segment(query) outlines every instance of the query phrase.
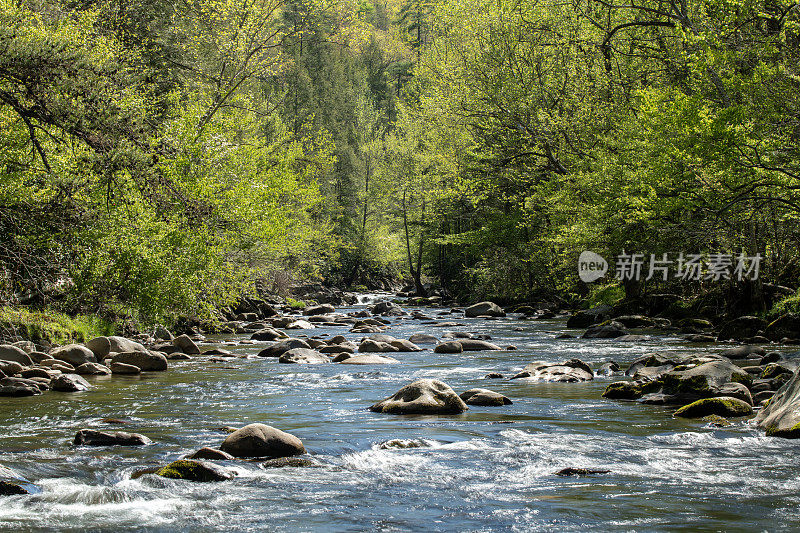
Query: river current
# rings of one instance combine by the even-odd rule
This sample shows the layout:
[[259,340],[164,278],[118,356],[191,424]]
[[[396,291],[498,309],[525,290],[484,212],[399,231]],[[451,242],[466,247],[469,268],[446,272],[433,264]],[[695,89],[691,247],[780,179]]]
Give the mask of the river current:
[[[42,488],[39,494],[0,498],[0,529],[16,531],[571,531],[698,531],[795,530],[800,527],[800,466],[797,442],[767,437],[746,419],[720,429],[699,421],[672,419],[670,408],[601,399],[606,384],[624,377],[599,377],[587,383],[533,383],[525,380],[483,379],[488,372],[501,372],[507,379],[531,361],[559,362],[576,357],[596,368],[610,359],[624,364],[646,353],[674,351],[716,353],[722,345],[689,345],[676,336],[651,336],[640,342],[554,338],[565,331],[565,320],[464,319],[462,315],[440,317],[463,325],[439,329],[410,318],[396,319],[385,333],[402,339],[422,332],[440,337],[449,330],[488,334],[497,345],[517,345],[517,351],[434,354],[430,344],[422,352],[391,354],[401,363],[375,366],[278,364],[277,360],[254,357],[263,345],[230,345],[248,336],[214,337],[200,349],[220,346],[244,357],[216,363],[201,355],[189,361],[170,361],[170,371],[137,377],[89,378],[95,389],[81,393],[48,392],[36,398],[0,398],[0,475],[5,468]],[[237,472],[235,479],[219,483],[192,483],[147,475],[131,480],[133,472],[170,462],[203,446],[218,447],[225,436],[218,428],[262,422],[297,435],[321,467],[263,468],[256,462],[216,462]],[[476,386],[506,394],[515,403],[502,407],[475,407],[457,416],[402,416],[371,413],[367,407],[423,376],[443,380],[459,393]],[[150,437],[154,444],[136,448],[73,447],[72,438],[82,428],[133,431]],[[580,477],[560,477],[553,474],[565,467],[598,468],[611,473]],[[291,334],[360,337],[344,327],[322,327]],[[381,444],[394,439],[409,440],[414,447],[398,448]],[[107,416],[129,421],[122,427],[102,423]],[[420,309],[431,316],[440,310]],[[364,307],[336,309],[343,313]]]

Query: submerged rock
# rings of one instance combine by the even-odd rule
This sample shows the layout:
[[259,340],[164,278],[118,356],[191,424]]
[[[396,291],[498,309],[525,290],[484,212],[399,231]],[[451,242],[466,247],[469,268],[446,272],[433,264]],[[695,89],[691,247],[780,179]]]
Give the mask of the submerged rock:
[[560,476],[581,476],[610,473],[610,470],[594,469],[571,467],[569,467],[555,472],[555,475]]
[[403,387],[395,394],[371,406],[370,411],[392,414],[459,414],[469,409],[465,402],[446,384],[436,379],[420,379]]
[[137,366],[130,364],[122,363],[117,361],[113,361],[110,365],[110,369],[112,374],[125,375],[136,375],[141,374],[141,369]]
[[261,463],[261,467],[265,468],[304,467],[318,467],[322,465],[309,458],[303,457],[281,457],[279,458],[270,459]]
[[220,447],[221,450],[235,457],[284,457],[306,454],[305,448],[298,437],[264,424],[254,423],[237,430],[230,434],[224,441]]
[[143,435],[125,432],[104,432],[88,429],[82,429],[76,435],[73,442],[74,445],[99,446],[138,446],[150,444],[152,441]]
[[16,482],[0,480],[0,496],[22,495],[29,494],[29,491]]
[[340,360],[341,364],[359,365],[382,364],[400,363],[398,360],[391,357],[368,354],[363,354],[344,358]]
[[228,480],[234,477],[233,473],[222,468],[214,464],[200,461],[182,459],[173,462],[155,471],[156,475],[167,478],[184,480],[198,482],[215,482]]
[[691,418],[701,418],[711,415],[716,415],[724,417],[739,417],[751,415],[753,411],[751,405],[737,398],[729,397],[715,397],[698,400],[679,409],[674,414],[675,417]]
[[487,389],[479,388],[473,388],[462,393],[460,397],[466,404],[480,406],[498,406],[509,405],[513,403],[509,398],[499,393]]

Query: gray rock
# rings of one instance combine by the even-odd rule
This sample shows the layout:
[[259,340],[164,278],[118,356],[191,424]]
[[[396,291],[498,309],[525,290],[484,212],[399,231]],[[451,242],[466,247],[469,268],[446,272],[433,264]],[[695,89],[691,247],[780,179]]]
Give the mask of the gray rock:
[[255,332],[250,336],[251,340],[262,341],[274,341],[281,338],[283,338],[286,336],[274,328],[264,328],[260,330]]
[[290,338],[276,343],[262,350],[258,354],[259,357],[279,357],[289,350],[297,348],[302,348],[311,349],[310,345],[305,340],[294,338]]
[[800,372],[795,372],[789,380],[775,392],[767,406],[760,411],[756,418],[757,425],[761,428],[766,430],[766,435],[787,438],[800,438]]
[[436,344],[438,341],[436,337],[432,335],[426,334],[414,334],[409,337],[409,341],[417,345],[422,344]]
[[231,460],[235,458],[232,455],[220,450],[208,447],[203,447],[184,458],[189,459],[221,460]]
[[220,447],[221,450],[235,457],[284,457],[306,454],[305,448],[300,440],[295,436],[267,425],[257,423],[248,425],[230,434],[224,441]]
[[158,340],[171,341],[174,339],[173,334],[165,327],[161,325],[157,325],[154,331],[154,338]]
[[336,312],[334,306],[329,304],[323,304],[321,305],[306,307],[302,313],[307,316],[325,315]]
[[505,317],[506,313],[497,304],[487,301],[483,301],[466,308],[464,312],[466,317],[490,316],[493,317]]
[[80,375],[109,375],[112,373],[110,369],[104,365],[97,363],[88,362],[78,366],[74,372]]
[[446,384],[440,381],[432,379],[420,379],[403,387],[395,394],[371,406],[370,411],[393,414],[457,414],[466,411],[468,407],[460,397]]
[[110,353],[113,352],[121,353],[138,351],[139,352],[147,352],[148,350],[145,346],[138,342],[119,336],[109,336],[108,339],[110,346]]
[[456,354],[461,353],[464,351],[462,346],[460,342],[456,341],[448,341],[437,345],[434,349],[434,353],[447,354]]
[[460,397],[466,404],[480,406],[500,406],[512,404],[512,401],[507,397],[499,393],[487,389],[479,388],[474,388],[461,393]]
[[501,347],[487,341],[478,339],[461,339],[457,341],[461,346],[463,351],[475,351],[498,350],[502,350]]
[[112,361],[110,365],[110,369],[113,374],[122,375],[137,375],[141,373],[141,369],[137,366],[116,361]]
[[279,363],[294,364],[312,364],[329,363],[330,359],[326,356],[315,350],[306,348],[294,348],[281,355],[278,361]]
[[149,352],[133,351],[131,352],[124,352],[112,354],[111,359],[112,363],[122,363],[135,366],[144,371],[164,371],[168,369],[168,362],[166,358],[163,354],[155,352]]
[[594,380],[594,376],[593,372],[578,365],[570,364],[565,364],[576,360],[571,360],[559,365],[540,362],[529,363],[522,371],[510,379],[528,379],[534,381],[557,382],[565,382],[570,383]]
[[70,344],[53,349],[50,353],[50,356],[55,359],[67,362],[76,367],[85,363],[96,363],[98,362],[93,352],[85,346],[77,344]]
[[765,349],[761,347],[746,345],[741,346],[729,349],[723,350],[720,355],[734,360],[741,359],[747,359],[753,356],[762,356],[766,354]]
[[375,352],[380,353],[395,352],[399,351],[397,348],[386,342],[382,342],[367,338],[363,340],[358,347],[358,351],[364,353]]
[[410,341],[403,339],[393,339],[389,344],[395,348],[400,352],[412,352],[423,351],[420,347]]

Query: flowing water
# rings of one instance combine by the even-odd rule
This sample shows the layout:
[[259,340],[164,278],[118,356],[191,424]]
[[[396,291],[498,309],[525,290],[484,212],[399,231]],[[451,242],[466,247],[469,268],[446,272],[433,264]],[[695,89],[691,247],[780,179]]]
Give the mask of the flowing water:
[[[420,353],[393,354],[400,364],[370,366],[278,364],[276,359],[249,358],[214,364],[206,358],[171,362],[170,371],[134,377],[94,378],[94,391],[72,394],[51,392],[35,398],[0,398],[0,464],[41,487],[41,493],[0,499],[0,529],[19,531],[57,530],[70,531],[374,531],[584,531],[793,530],[799,528],[800,472],[797,442],[767,437],[746,420],[720,430],[696,421],[673,419],[668,408],[601,399],[604,387],[619,376],[582,383],[553,384],[482,378],[489,372],[502,372],[507,378],[535,359],[557,363],[576,356],[594,367],[610,359],[623,363],[649,352],[683,351],[714,352],[719,346],[689,347],[675,337],[658,336],[637,344],[607,340],[554,339],[564,328],[564,321],[482,320],[444,317],[464,324],[457,328],[435,328],[411,319],[395,320],[387,334],[405,338],[414,333],[441,334],[453,330],[490,334],[494,343],[517,345],[517,351],[433,355],[430,344]],[[131,473],[173,460],[202,446],[218,446],[226,436],[216,428],[262,422],[298,435],[321,467],[264,469],[254,462],[217,462],[238,472],[232,481],[205,484],[170,480],[150,475],[131,480]],[[459,416],[402,416],[370,413],[366,407],[422,376],[443,380],[458,392],[481,386],[506,394],[515,403],[504,407],[474,407]],[[72,447],[74,433],[86,427],[144,433],[155,443],[139,448]],[[565,467],[585,467],[611,470],[609,474],[561,478],[553,473]],[[326,327],[300,333],[361,338],[342,327]],[[260,345],[224,346],[239,355],[256,355]],[[392,439],[411,440],[416,448],[386,448],[379,444]],[[129,420],[127,426],[110,426],[100,421],[107,416]],[[219,343],[247,338],[233,336],[215,339]]]

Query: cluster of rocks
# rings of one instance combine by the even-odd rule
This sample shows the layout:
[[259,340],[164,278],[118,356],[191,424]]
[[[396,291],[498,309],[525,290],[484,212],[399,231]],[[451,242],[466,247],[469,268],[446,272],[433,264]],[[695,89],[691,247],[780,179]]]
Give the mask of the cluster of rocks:
[[737,341],[749,344],[767,344],[771,343],[792,344],[800,344],[800,315],[789,313],[780,316],[770,321],[754,316],[742,316],[733,318],[715,325],[707,319],[692,317],[681,318],[651,317],[646,315],[625,313],[623,309],[617,309],[604,304],[572,314],[567,321],[567,328],[578,329],[586,329],[583,338],[610,338],[633,341],[640,339],[640,335],[632,335],[629,330],[634,329],[651,329],[666,332],[684,334],[687,341],[701,343]]
[[0,396],[34,396],[49,390],[61,392],[80,392],[93,388],[84,376],[132,375],[153,371],[164,371],[168,369],[168,359],[185,359],[201,352],[196,344],[187,334],[174,338],[169,334],[170,340],[162,340],[148,347],[137,341],[119,336],[97,337],[83,344],[73,344],[52,348],[41,346],[28,341],[22,341],[9,345],[0,345]]

